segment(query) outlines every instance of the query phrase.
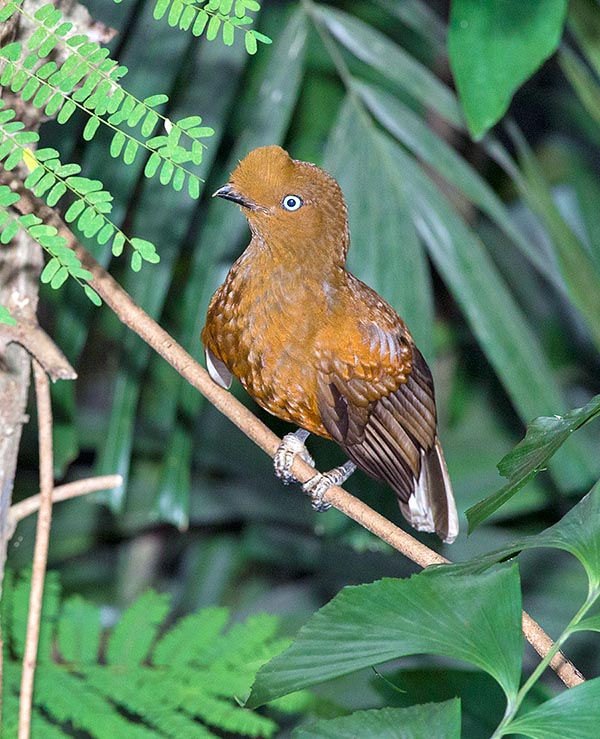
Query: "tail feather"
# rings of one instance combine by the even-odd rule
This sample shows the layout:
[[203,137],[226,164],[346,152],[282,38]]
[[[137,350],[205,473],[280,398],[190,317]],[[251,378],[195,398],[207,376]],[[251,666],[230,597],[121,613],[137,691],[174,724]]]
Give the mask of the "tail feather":
[[433,447],[428,453],[422,452],[420,477],[416,482],[414,491],[407,502],[400,501],[400,508],[402,513],[412,526],[418,530],[435,533],[447,543],[452,543],[458,534],[459,528],[458,517],[450,480],[442,449],[437,437]]

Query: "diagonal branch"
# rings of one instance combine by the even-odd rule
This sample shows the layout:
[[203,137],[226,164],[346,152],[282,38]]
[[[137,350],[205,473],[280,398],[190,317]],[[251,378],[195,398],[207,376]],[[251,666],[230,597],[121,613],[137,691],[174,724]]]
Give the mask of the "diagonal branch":
[[[84,267],[92,273],[93,278],[90,284],[124,324],[128,326],[169,363],[173,368],[269,455],[273,457],[281,441],[277,436],[232,395],[213,382],[204,368],[134,301],[118,283],[83,247],[56,213],[17,182],[12,182],[11,187],[22,196],[16,207],[24,213],[34,212],[47,223],[55,226],[74,250]],[[340,487],[331,487],[325,495],[324,500],[344,513],[420,566],[447,563],[446,559],[417,540]],[[545,656],[553,645],[552,640],[530,616],[523,612],[523,633],[541,657]],[[566,686],[571,687],[582,682],[585,678],[560,651],[549,664]],[[291,470],[299,482],[305,482],[315,474],[315,470],[297,456]]]

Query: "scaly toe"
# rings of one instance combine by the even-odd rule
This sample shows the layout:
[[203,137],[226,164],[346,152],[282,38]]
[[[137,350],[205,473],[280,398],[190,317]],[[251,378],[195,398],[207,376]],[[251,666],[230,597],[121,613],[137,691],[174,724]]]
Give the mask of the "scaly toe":
[[283,483],[287,485],[291,482],[297,482],[297,480],[291,472],[291,468],[293,464],[294,458],[298,455],[309,464],[314,467],[314,461],[308,451],[303,441],[294,433],[288,433],[283,438],[282,442],[276,452],[274,458],[274,465],[275,475],[281,479]]
[[319,473],[305,483],[302,487],[303,491],[310,497],[313,509],[319,512],[323,512],[331,508],[331,505],[323,500],[323,496],[332,486],[337,484],[337,478],[329,473],[323,474]]

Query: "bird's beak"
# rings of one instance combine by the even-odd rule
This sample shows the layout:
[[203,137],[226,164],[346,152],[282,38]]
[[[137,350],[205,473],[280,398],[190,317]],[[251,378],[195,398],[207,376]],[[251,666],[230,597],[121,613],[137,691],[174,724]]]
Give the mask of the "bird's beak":
[[256,206],[254,202],[237,192],[232,185],[228,183],[220,188],[215,192],[213,193],[213,197],[217,196],[234,202],[243,207],[248,209],[255,210]]

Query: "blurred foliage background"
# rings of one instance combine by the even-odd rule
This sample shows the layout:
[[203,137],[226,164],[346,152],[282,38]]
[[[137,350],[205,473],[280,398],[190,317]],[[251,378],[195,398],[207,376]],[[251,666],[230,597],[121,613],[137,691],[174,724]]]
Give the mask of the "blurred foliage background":
[[[466,132],[452,86],[446,47],[448,3],[415,0],[331,3],[264,2],[256,26],[275,41],[248,57],[241,37],[230,48],[192,36],[153,19],[149,0],[116,4],[88,0],[91,15],[118,30],[110,55],[130,68],[125,86],[139,97],[168,92],[171,119],[197,114],[217,132],[208,142],[201,171],[207,183],[198,202],[144,177],[141,157],[131,167],[110,158],[101,132],[88,144],[81,140],[85,120],[66,128],[49,121],[42,129],[42,145],[59,147],[64,161],[79,161],[88,177],[99,176],[115,196],[115,218],[124,230],[155,241],[162,261],[135,274],[114,258],[109,268],[136,300],[197,358],[203,356],[199,336],[210,296],[249,239],[244,218],[234,208],[209,197],[250,148],[279,142],[296,158],[317,162],[338,178],[348,200],[352,240],[349,268],[388,299],[403,315],[434,371],[441,419],[441,436],[461,512],[502,485],[495,464],[522,437],[526,421],[585,404],[597,391],[599,331],[591,319],[600,288],[599,148],[600,93],[593,75],[600,56],[600,19],[594,1],[572,1],[562,48],[516,93],[508,122],[475,144]],[[56,477],[69,480],[97,473],[122,473],[124,489],[59,504],[54,511],[49,566],[60,571],[64,589],[119,610],[150,586],[171,593],[179,615],[207,605],[228,605],[237,620],[262,610],[283,615],[284,630],[292,632],[344,585],[371,581],[385,575],[402,576],[418,569],[333,510],[317,515],[296,488],[284,488],[273,476],[271,461],[119,322],[106,307],[95,309],[72,284],[59,291],[43,290],[42,320],[79,374],[77,382],[54,385]],[[558,519],[598,478],[598,429],[591,425],[572,438],[550,467],[470,537],[463,534],[444,554],[454,560],[475,556],[523,533],[536,532]],[[528,553],[520,561],[526,608],[552,636],[567,621],[574,596],[586,586],[582,569],[560,552]],[[325,696],[349,709],[382,704],[385,687],[368,671],[323,687]],[[346,487],[395,522],[402,522],[391,492],[357,472]],[[37,492],[36,425],[30,424],[22,445],[16,499]],[[22,522],[9,550],[9,564],[18,568],[31,560],[34,519]],[[569,655],[583,672],[598,672],[598,649],[580,637]],[[321,470],[341,462],[336,446],[312,437],[310,444]],[[260,411],[236,384],[232,390],[280,435],[290,429]],[[87,246],[106,267],[110,255],[91,242]],[[416,660],[412,680],[420,686],[424,660]]]

